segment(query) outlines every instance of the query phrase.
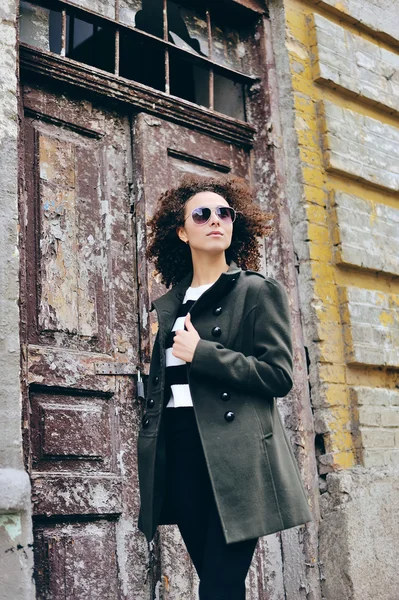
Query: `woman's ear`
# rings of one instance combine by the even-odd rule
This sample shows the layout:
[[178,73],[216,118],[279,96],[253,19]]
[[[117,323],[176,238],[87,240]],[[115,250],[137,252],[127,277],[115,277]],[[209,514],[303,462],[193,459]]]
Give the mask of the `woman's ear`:
[[176,229],[176,232],[181,241],[182,241],[187,244],[188,242],[188,238],[186,233],[184,229],[185,228],[181,226]]

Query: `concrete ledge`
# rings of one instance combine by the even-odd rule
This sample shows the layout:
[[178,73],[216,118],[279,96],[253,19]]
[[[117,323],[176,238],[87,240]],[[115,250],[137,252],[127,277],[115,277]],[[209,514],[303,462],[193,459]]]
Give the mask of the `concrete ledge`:
[[29,477],[25,471],[14,469],[0,469],[0,514],[6,514],[22,512],[26,510],[30,505],[30,497],[31,487]]
[[356,467],[349,470],[333,473],[327,476],[328,491],[321,496],[320,551],[320,559],[324,577],[323,588],[324,596],[330,600],[364,600],[368,598],[375,600],[397,600],[399,585],[399,542],[399,470]]

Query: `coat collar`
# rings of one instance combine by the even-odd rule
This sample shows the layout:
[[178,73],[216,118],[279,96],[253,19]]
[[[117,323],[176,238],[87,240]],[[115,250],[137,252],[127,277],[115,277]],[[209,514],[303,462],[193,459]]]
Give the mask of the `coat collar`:
[[[164,295],[152,302],[151,309],[155,308],[157,312],[160,328],[165,332],[170,331],[173,325],[177,311],[192,280],[192,271]],[[235,282],[241,274],[241,270],[234,261],[231,261],[227,272],[222,273],[213,286],[203,294],[200,299],[202,305],[202,300],[206,299],[206,303],[211,302],[224,295],[225,291],[230,288],[231,284]]]

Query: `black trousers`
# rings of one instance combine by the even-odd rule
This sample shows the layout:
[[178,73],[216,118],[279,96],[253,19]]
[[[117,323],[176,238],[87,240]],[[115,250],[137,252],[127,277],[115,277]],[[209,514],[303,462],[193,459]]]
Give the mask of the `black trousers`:
[[167,465],[167,486],[165,500],[175,516],[178,527],[200,579],[199,595],[201,600],[245,600],[245,580],[253,555],[257,543],[256,539],[230,544],[226,544],[211,485],[193,408],[166,408],[164,413]]

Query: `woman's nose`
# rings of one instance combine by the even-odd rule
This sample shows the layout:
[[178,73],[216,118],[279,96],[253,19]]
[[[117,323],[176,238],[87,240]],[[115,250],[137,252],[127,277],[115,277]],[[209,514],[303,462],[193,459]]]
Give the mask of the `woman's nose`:
[[216,209],[211,209],[210,225],[211,224],[220,224],[220,219],[218,215],[217,214]]

